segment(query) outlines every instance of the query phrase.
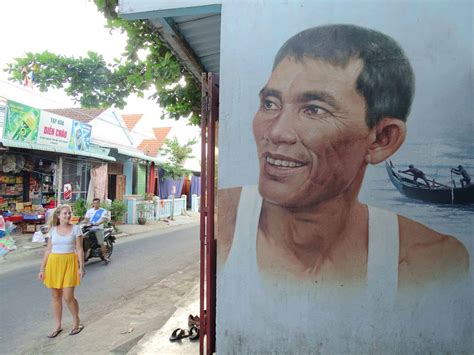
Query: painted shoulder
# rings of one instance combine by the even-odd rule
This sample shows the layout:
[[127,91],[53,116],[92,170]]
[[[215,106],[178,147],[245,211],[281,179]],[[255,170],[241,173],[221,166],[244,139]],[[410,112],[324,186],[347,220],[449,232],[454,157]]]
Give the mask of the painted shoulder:
[[234,233],[238,207],[239,201],[240,201],[241,187],[231,188],[218,190],[217,225],[217,261],[219,265],[223,264],[227,258],[232,244]]
[[469,255],[464,245],[454,237],[436,232],[424,225],[402,216],[398,216],[399,221],[400,235],[399,276],[399,280],[400,286],[419,285],[434,281],[454,280],[467,276],[469,271]]

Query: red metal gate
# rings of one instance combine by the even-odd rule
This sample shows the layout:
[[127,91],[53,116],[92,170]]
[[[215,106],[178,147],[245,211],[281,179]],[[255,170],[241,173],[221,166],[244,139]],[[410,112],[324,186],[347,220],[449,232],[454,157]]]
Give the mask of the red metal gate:
[[211,73],[202,73],[202,104],[201,127],[201,192],[200,239],[200,354],[211,354],[215,352],[215,321],[216,299],[216,243],[214,231],[215,174],[216,123],[218,119],[218,81],[217,76]]

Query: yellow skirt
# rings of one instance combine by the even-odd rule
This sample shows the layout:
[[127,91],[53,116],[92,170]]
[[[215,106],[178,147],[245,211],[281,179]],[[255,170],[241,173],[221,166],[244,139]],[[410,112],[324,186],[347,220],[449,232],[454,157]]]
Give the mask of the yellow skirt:
[[59,254],[51,253],[48,257],[47,263],[45,268],[44,279],[43,283],[44,283],[46,287],[58,289],[78,286],[80,283],[80,278],[78,274],[78,257],[76,253]]

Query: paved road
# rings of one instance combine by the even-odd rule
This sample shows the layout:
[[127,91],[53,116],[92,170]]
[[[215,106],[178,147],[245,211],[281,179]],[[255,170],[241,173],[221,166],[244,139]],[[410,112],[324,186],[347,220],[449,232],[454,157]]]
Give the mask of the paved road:
[[[123,302],[137,294],[141,290],[164,279],[172,274],[197,262],[199,258],[199,227],[193,226],[170,232],[151,232],[120,239],[115,245],[111,263],[106,266],[101,262],[92,260],[86,264],[86,275],[76,292],[81,308],[81,317],[84,323],[89,323],[105,315],[116,307],[118,303]],[[0,354],[28,353],[48,340],[45,336],[54,326],[50,304],[50,293],[37,278],[40,260],[37,263],[0,275],[1,300],[0,305]],[[71,318],[66,306],[63,312],[63,329],[68,330],[71,326]]]

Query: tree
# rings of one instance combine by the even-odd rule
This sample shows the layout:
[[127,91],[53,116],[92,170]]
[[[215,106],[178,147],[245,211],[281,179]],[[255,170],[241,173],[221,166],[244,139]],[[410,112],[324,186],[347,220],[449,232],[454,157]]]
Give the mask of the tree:
[[161,167],[165,170],[164,177],[173,179],[173,189],[170,220],[174,220],[174,202],[176,186],[176,180],[190,173],[184,167],[186,160],[195,157],[191,155],[192,151],[192,146],[198,141],[194,138],[189,140],[183,145],[180,144],[176,136],[172,139],[165,139],[163,147],[161,151],[161,155],[167,157],[168,162],[161,164]]
[[[87,57],[68,57],[46,51],[39,53],[27,53],[25,57],[15,58],[13,63],[9,63],[4,71],[8,72],[12,81],[22,82],[27,73],[33,72],[35,77],[34,81],[41,91],[45,91],[49,88],[57,88],[64,89],[66,93],[83,107],[111,107],[124,108],[128,95],[135,94],[143,98],[146,90],[153,89],[153,94],[147,98],[157,101],[164,110],[163,119],[167,116],[176,120],[182,117],[189,117],[191,124],[200,124],[201,102],[200,84],[179,62],[168,47],[164,44],[155,28],[146,20],[127,21],[119,17],[117,12],[118,0],[95,0],[98,9],[107,19],[107,26],[111,31],[118,30],[127,33],[127,44],[123,56],[112,63],[106,63],[101,55],[93,52],[88,52]],[[147,53],[145,59],[139,59],[139,52]]]

